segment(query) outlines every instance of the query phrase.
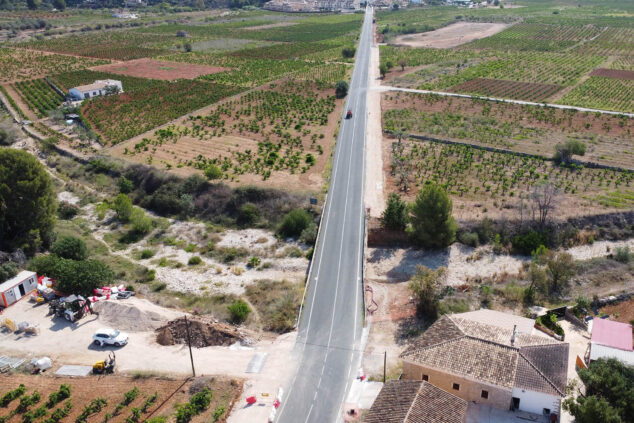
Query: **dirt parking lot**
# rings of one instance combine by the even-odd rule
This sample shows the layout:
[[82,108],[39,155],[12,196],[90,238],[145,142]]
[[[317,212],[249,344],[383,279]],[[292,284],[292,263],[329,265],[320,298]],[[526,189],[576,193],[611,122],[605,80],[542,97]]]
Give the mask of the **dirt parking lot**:
[[391,44],[395,44],[418,48],[422,47],[441,48],[445,49],[455,47],[470,42],[474,40],[491,36],[503,30],[509,26],[508,24],[496,23],[485,23],[459,22],[433,31],[422,33],[402,35],[395,38]]
[[[39,335],[30,336],[8,332],[0,332],[0,355],[28,358],[48,356],[53,360],[53,371],[63,364],[90,365],[105,358],[110,350],[115,351],[117,363],[116,373],[131,374],[139,371],[181,377],[191,374],[191,366],[187,347],[183,345],[160,346],[156,341],[156,335],[152,327],[129,324],[129,344],[121,348],[109,347],[97,347],[92,344],[92,335],[98,328],[111,326],[100,316],[90,314],[73,325],[64,319],[48,317],[48,307],[44,305],[36,306],[25,299],[4,311],[0,319],[8,318],[16,322],[26,321],[40,328]],[[229,421],[265,421],[278,389],[284,384],[295,368],[295,358],[292,352],[296,331],[275,338],[267,337],[254,341],[250,346],[234,345],[193,349],[193,357],[197,375],[215,375],[245,379],[245,386],[242,396]],[[142,312],[155,313],[166,321],[183,314],[176,311],[159,307],[143,299],[132,298],[121,301],[139,308]],[[246,373],[247,367],[256,353],[267,354],[265,363],[260,373]],[[243,408],[244,398],[255,394],[263,406]]]

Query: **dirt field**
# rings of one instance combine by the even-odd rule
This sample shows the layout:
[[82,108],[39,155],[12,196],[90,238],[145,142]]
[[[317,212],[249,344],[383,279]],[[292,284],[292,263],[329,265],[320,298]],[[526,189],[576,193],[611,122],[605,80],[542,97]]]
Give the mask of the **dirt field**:
[[173,62],[162,61],[145,58],[123,62],[99,66],[91,68],[93,70],[107,72],[129,76],[172,81],[178,79],[193,79],[199,76],[231,70],[229,68]]
[[600,309],[600,312],[605,313],[610,315],[610,319],[624,323],[628,323],[631,324],[634,320],[634,299],[631,300],[612,305],[607,306]]
[[590,76],[598,76],[617,79],[623,79],[634,80],[634,71],[599,68],[600,69],[596,69],[590,73]]
[[[94,399],[100,397],[107,400],[107,405],[99,412],[90,416],[87,421],[91,423],[104,421],[106,413],[113,414],[115,408],[124,398],[124,394],[135,387],[140,391],[138,397],[128,405],[124,407],[117,416],[112,416],[108,422],[125,422],[130,415],[132,408],[141,408],[148,397],[158,393],[158,399],[140,416],[144,420],[151,416],[169,416],[174,414],[176,404],[189,402],[191,386],[208,386],[213,392],[212,401],[208,410],[192,419],[191,423],[200,423],[210,421],[210,417],[214,409],[220,405],[228,410],[240,396],[242,382],[238,380],[218,377],[200,379],[195,381],[181,378],[135,378],[115,375],[103,376],[91,376],[84,378],[59,377],[47,374],[33,376],[13,373],[0,375],[0,393],[4,393],[24,384],[27,390],[25,395],[30,395],[36,390],[42,395],[42,401],[31,408],[36,408],[44,404],[50,393],[58,390],[61,384],[68,384],[71,389],[70,401],[72,405],[69,415],[64,420],[68,422],[74,421],[88,404]],[[8,407],[0,412],[4,415],[17,407],[19,401],[15,400]],[[227,411],[219,422],[224,422],[228,413]],[[63,401],[58,407],[63,406]]]
[[482,23],[460,22],[432,31],[423,33],[402,35],[395,38],[391,44],[402,45],[412,47],[423,47],[442,48],[446,49],[458,46],[470,42],[474,40],[491,36],[503,30],[509,26],[508,24],[494,23]]

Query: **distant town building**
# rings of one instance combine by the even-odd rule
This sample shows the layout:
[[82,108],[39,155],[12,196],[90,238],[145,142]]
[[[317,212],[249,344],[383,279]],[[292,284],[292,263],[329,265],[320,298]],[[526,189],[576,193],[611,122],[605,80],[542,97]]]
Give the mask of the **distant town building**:
[[125,6],[128,7],[143,7],[147,6],[147,3],[142,0],[125,0]]
[[383,387],[365,418],[363,423],[465,423],[468,405],[467,401],[434,386],[430,382],[405,380],[388,381]]
[[101,96],[109,94],[115,94],[123,92],[122,81],[106,79],[108,80],[97,80],[91,84],[76,87],[69,89],[69,95],[75,100],[81,100],[97,96]]
[[615,358],[629,365],[634,365],[634,355],[632,325],[605,319],[596,318],[592,320],[591,339],[589,351],[588,363],[603,358]]
[[403,379],[426,381],[464,400],[504,410],[510,409],[548,415],[560,413],[561,400],[565,395],[567,377],[569,345],[544,336],[527,333],[532,330],[531,320],[511,315],[501,320],[497,314],[474,312],[441,317],[401,355],[403,362]]
[[267,10],[285,12],[313,12],[328,11],[351,10],[359,10],[360,0],[273,0],[264,4],[263,8]]
[[111,15],[115,18],[124,19],[138,19],[138,15],[136,13],[122,12],[116,12]]

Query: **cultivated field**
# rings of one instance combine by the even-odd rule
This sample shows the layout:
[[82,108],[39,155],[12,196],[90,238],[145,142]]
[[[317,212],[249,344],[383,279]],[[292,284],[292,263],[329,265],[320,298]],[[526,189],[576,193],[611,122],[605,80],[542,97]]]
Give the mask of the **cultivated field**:
[[93,67],[92,70],[136,77],[172,81],[178,79],[194,79],[200,76],[227,71],[231,70],[227,68],[199,65],[178,63],[144,58],[128,61],[122,64],[118,63]]
[[[17,399],[12,401],[0,411],[4,418],[13,413],[21,417],[22,421],[29,422],[41,419],[49,423],[55,423],[59,421],[94,422],[100,421],[123,422],[137,422],[152,417],[174,418],[178,405],[189,402],[192,395],[206,388],[210,389],[211,399],[205,410],[191,419],[192,423],[207,422],[224,422],[233,403],[240,395],[242,386],[239,382],[221,378],[201,378],[192,380],[163,377],[136,378],[114,375],[104,377],[92,376],[85,378],[55,377],[43,375],[33,376],[22,374],[5,374],[0,377],[0,395],[24,387],[24,393]],[[26,411],[19,408],[20,399],[28,398]],[[50,400],[53,393],[57,393],[54,401]]]
[[434,138],[497,148],[549,157],[554,154],[556,144],[565,142],[569,139],[576,139],[586,143],[587,151],[579,160],[634,169],[634,119],[610,115],[568,111],[551,108],[506,104],[477,100],[406,93],[384,93],[382,102],[384,130],[391,131],[403,130],[408,133],[428,136]]
[[286,80],[221,103],[202,114],[190,117],[149,134],[145,134],[118,145],[110,150],[112,154],[133,161],[150,164],[182,174],[203,173],[212,166],[220,171],[214,178],[234,183],[273,186],[288,189],[317,190],[323,182],[322,174],[327,162],[335,134],[337,118],[341,115],[342,101],[335,101],[333,89],[321,89],[311,82]]
[[[550,6],[536,4],[516,9],[485,9],[470,10],[464,15],[451,15],[449,7],[433,7],[394,12],[382,12],[378,14],[378,28],[381,35],[389,44],[381,47],[381,62],[391,68],[386,76],[390,84],[403,87],[446,91],[542,102],[557,102],[563,104],[625,112],[634,112],[632,101],[634,90],[629,73],[616,71],[632,71],[632,59],[634,27],[631,20],[621,18],[633,12],[631,4],[619,2],[612,5],[610,13],[592,5],[576,9],[554,4]],[[481,24],[504,29],[490,36],[481,36],[478,29]],[[456,42],[470,38],[475,40],[467,43]],[[427,31],[412,36],[416,29]],[[453,33],[458,24],[461,29],[459,34]],[[448,47],[441,51],[427,47]]]

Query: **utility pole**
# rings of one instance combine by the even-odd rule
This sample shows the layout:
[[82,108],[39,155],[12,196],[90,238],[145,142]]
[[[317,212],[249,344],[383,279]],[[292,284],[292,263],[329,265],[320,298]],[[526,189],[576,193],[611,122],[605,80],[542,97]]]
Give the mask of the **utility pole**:
[[385,385],[386,382],[386,351],[384,351],[384,374],[383,381]]
[[196,377],[191,346],[191,340],[190,335],[189,324],[186,316],[184,316],[185,321],[187,338],[189,350],[190,358],[192,369],[193,377]]

